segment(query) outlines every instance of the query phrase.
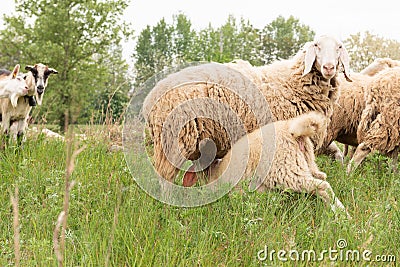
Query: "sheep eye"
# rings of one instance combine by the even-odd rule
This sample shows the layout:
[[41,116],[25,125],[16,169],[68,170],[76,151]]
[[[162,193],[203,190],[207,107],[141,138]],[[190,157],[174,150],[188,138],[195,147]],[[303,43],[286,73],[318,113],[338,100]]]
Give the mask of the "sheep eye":
[[342,49],[342,45],[338,45],[340,46],[337,48]]

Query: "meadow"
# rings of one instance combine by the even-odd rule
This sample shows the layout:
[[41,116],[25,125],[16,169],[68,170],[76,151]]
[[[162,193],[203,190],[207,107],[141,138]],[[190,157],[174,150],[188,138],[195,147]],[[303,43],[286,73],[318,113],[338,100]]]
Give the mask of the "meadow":
[[[265,194],[233,191],[212,204],[194,208],[178,208],[161,203],[143,192],[135,182],[126,164],[123,152],[109,152],[106,138],[90,138],[75,147],[85,144],[86,148],[76,157],[74,169],[70,179],[76,182],[70,193],[63,261],[64,266],[380,266],[395,266],[400,260],[400,175],[389,172],[389,160],[379,155],[373,155],[353,174],[347,175],[344,167],[328,158],[318,157],[318,166],[328,174],[328,180],[339,198],[348,210],[353,219],[336,216],[317,197],[299,193],[274,191]],[[0,266],[14,266],[16,259],[14,242],[13,209],[10,198],[18,187],[19,231],[20,266],[58,266],[53,247],[54,231],[58,215],[62,211],[65,191],[66,163],[66,145],[63,141],[51,140],[39,135],[26,141],[22,150],[10,147],[0,153]]]

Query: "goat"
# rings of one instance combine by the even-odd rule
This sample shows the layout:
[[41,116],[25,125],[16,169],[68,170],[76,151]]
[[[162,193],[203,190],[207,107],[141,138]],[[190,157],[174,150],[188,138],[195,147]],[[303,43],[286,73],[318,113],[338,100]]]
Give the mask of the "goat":
[[12,72],[7,71],[5,70],[1,70],[0,77],[0,98],[9,98],[7,99],[13,107],[16,107],[18,98],[27,94],[28,90],[27,86],[23,78],[18,75],[20,67],[18,63],[14,68]]
[[[23,97],[19,97],[17,101],[16,107],[10,107],[11,102],[7,99],[0,100],[0,104],[2,119],[2,132],[7,135],[9,134],[10,127],[13,122],[17,122],[17,135],[18,143],[21,143],[24,134],[26,129],[28,116],[32,108],[33,101],[30,98],[27,102],[27,99]],[[35,97],[39,106],[42,104],[43,95],[48,82],[48,78],[50,74],[57,74],[58,72],[54,69],[47,66],[40,63],[33,66],[27,65],[24,70],[30,70],[26,75],[25,81],[28,88],[28,96],[35,96]]]

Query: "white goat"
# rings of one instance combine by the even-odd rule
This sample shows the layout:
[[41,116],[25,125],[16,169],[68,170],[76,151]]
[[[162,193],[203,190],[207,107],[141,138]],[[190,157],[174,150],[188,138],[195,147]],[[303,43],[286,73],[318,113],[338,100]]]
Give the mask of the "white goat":
[[9,100],[12,106],[15,107],[17,106],[17,101],[20,96],[24,96],[28,93],[28,89],[26,84],[23,78],[19,76],[18,75],[20,67],[19,63],[14,68],[12,72],[3,72],[0,78],[0,98],[9,98]]
[[[10,127],[13,122],[17,122],[17,138],[19,142],[22,141],[22,138],[26,129],[28,117],[33,105],[32,101],[25,97],[18,97],[16,107],[12,107],[12,103],[7,99],[0,100],[1,113],[2,117],[2,133],[9,134]],[[28,88],[28,96],[35,96],[38,104],[41,105],[42,103],[43,94],[47,85],[49,75],[53,73],[55,74],[59,73],[54,69],[50,68],[47,66],[40,63],[33,66],[26,66],[25,69],[29,71],[26,76],[25,81]]]

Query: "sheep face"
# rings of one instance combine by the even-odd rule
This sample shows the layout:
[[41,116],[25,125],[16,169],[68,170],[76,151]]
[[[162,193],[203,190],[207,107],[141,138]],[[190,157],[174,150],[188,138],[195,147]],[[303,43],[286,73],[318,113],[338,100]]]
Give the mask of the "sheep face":
[[43,64],[39,63],[40,64],[36,64],[33,66],[26,66],[25,69],[30,71],[32,74],[34,78],[35,82],[35,94],[38,105],[42,104],[43,95],[48,82],[48,77],[52,74],[57,74],[58,72],[54,69],[47,66]]
[[305,67],[303,75],[305,75],[311,71],[313,66],[320,72],[325,79],[329,80],[335,76],[338,72],[338,69],[343,65],[345,76],[349,81],[349,57],[348,53],[343,44],[332,37],[327,36],[323,36],[318,38],[313,42],[308,43],[305,48]]

